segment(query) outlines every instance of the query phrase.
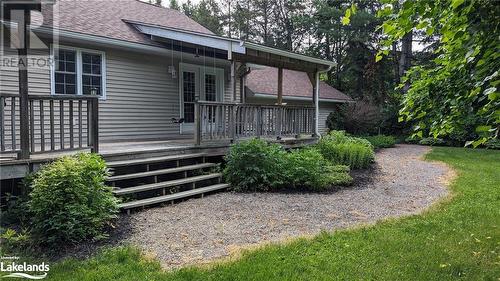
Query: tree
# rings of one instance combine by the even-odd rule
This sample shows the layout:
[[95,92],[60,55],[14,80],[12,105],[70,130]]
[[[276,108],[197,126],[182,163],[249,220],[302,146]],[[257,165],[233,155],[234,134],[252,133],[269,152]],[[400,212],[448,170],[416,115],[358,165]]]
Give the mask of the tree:
[[221,10],[218,4],[215,0],[203,0],[199,2],[199,4],[193,7],[191,13],[191,17],[196,21],[208,29],[216,34],[221,35],[223,34],[222,22],[221,21],[222,15]]
[[[387,49],[396,41],[415,31],[422,31],[429,35],[440,39],[435,52],[435,58],[428,63],[410,68],[402,81],[402,88],[407,82],[408,90],[403,99],[403,107],[400,111],[400,120],[414,123],[414,135],[419,137],[428,136],[447,138],[457,143],[476,146],[483,144],[490,139],[498,137],[500,126],[500,94],[497,88],[500,81],[498,73],[500,66],[500,52],[499,25],[500,7],[495,0],[470,1],[458,0],[423,0],[419,1],[405,1],[397,11],[393,9],[395,1],[388,1],[379,14],[389,17],[382,26],[387,39],[383,43]],[[378,57],[389,52],[384,48]]]
[[176,10],[180,10],[180,8],[179,4],[177,0],[170,0],[169,4],[169,8],[172,9]]

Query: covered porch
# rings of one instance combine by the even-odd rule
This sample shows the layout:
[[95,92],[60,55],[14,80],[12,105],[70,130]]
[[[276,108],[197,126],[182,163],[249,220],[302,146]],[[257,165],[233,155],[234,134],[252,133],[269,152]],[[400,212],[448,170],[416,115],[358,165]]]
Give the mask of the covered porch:
[[[328,70],[334,63],[239,40],[134,22],[127,22],[162,47],[153,47],[154,51],[196,58],[198,62],[210,59],[224,60],[229,66],[229,71],[224,71],[223,77],[228,85],[222,89],[224,98],[209,98],[208,87],[205,83],[203,89],[189,91],[185,85],[186,79],[184,75],[193,71],[186,67],[182,67],[182,60],[177,62],[180,103],[171,106],[179,106],[180,115],[162,122],[178,123],[182,134],[173,135],[170,139],[151,139],[131,142],[103,140],[100,114],[109,107],[101,108],[102,99],[91,95],[33,95],[28,90],[28,75],[23,74],[28,69],[21,69],[19,77],[19,95],[0,92],[1,113],[0,148],[2,159],[39,159],[80,150],[87,150],[102,154],[161,149],[203,148],[228,145],[239,140],[257,137],[272,141],[308,139],[315,139],[318,135],[318,86],[320,73]],[[278,69],[278,77],[277,81],[278,93],[276,101],[258,105],[245,102],[245,78],[256,65],[274,67]],[[283,69],[288,69],[306,72],[313,87],[311,95],[311,106],[286,105],[283,101]],[[76,43],[78,38],[71,38],[71,34],[62,33],[64,39]],[[200,65],[198,72],[203,76],[212,74]]]

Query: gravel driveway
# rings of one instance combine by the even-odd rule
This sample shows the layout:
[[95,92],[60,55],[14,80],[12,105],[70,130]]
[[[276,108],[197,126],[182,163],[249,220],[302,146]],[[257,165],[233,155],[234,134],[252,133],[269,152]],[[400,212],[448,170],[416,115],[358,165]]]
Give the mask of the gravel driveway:
[[203,263],[227,256],[235,249],[263,242],[278,241],[289,237],[319,233],[322,230],[332,230],[375,221],[385,218],[418,213],[439,198],[447,194],[444,181],[450,170],[442,164],[422,161],[421,157],[429,151],[428,147],[409,145],[399,145],[395,148],[381,150],[376,155],[376,164],[371,169],[353,174],[355,181],[354,185],[343,190],[326,193],[257,193],[245,194],[228,192],[215,194],[201,199],[193,199],[174,205],[148,209],[123,216],[117,231],[121,233],[122,243],[131,243],[156,256],[167,269],[180,267],[188,264]]

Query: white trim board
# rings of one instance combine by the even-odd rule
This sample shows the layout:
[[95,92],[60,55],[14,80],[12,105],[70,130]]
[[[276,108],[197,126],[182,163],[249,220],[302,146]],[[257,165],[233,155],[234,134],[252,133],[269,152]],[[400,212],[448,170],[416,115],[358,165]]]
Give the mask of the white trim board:
[[102,59],[101,64],[101,81],[102,85],[101,87],[102,95],[99,96],[99,99],[106,100],[106,54],[104,51],[70,46],[62,45],[50,45],[50,59],[52,63],[50,63],[50,91],[51,95],[55,95],[55,69],[54,48],[58,49],[71,50],[76,52],[76,65],[77,87],[77,95],[83,95],[82,74],[83,76],[82,67],[82,52],[96,54],[100,54]]

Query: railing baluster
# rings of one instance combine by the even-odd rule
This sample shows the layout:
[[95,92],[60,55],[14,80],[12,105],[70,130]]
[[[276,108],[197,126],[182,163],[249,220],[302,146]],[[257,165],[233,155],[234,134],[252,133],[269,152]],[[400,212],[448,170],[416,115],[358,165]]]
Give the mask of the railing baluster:
[[71,99],[69,102],[69,128],[70,144],[70,148],[74,148],[74,129],[73,127],[74,123],[73,116],[73,102]]
[[5,123],[4,112],[5,99],[4,97],[0,97],[0,149],[1,151],[5,151],[5,134],[4,127]]
[[51,100],[49,102],[50,121],[50,144],[51,150],[55,150],[55,133],[54,110],[54,102],[55,101]]
[[16,128],[16,97],[12,97],[11,100],[11,128],[12,150],[17,150]]
[[65,101],[61,100],[59,102],[59,117],[60,137],[60,149],[64,149],[65,146],[64,141],[64,102]]
[[45,130],[44,123],[45,121],[44,116],[45,118],[44,109],[44,105],[43,100],[39,100],[39,104],[40,110],[39,108],[40,118],[40,136],[41,146],[40,148],[43,153],[45,150]]
[[83,127],[82,120],[82,100],[79,100],[78,103],[78,147],[81,148],[82,148],[82,141],[83,135],[82,137],[83,131],[82,125]]
[[35,130],[34,126],[35,124],[34,119],[35,121],[34,114],[34,105],[33,100],[29,100],[29,124],[30,138],[30,142],[31,152],[35,152]]

